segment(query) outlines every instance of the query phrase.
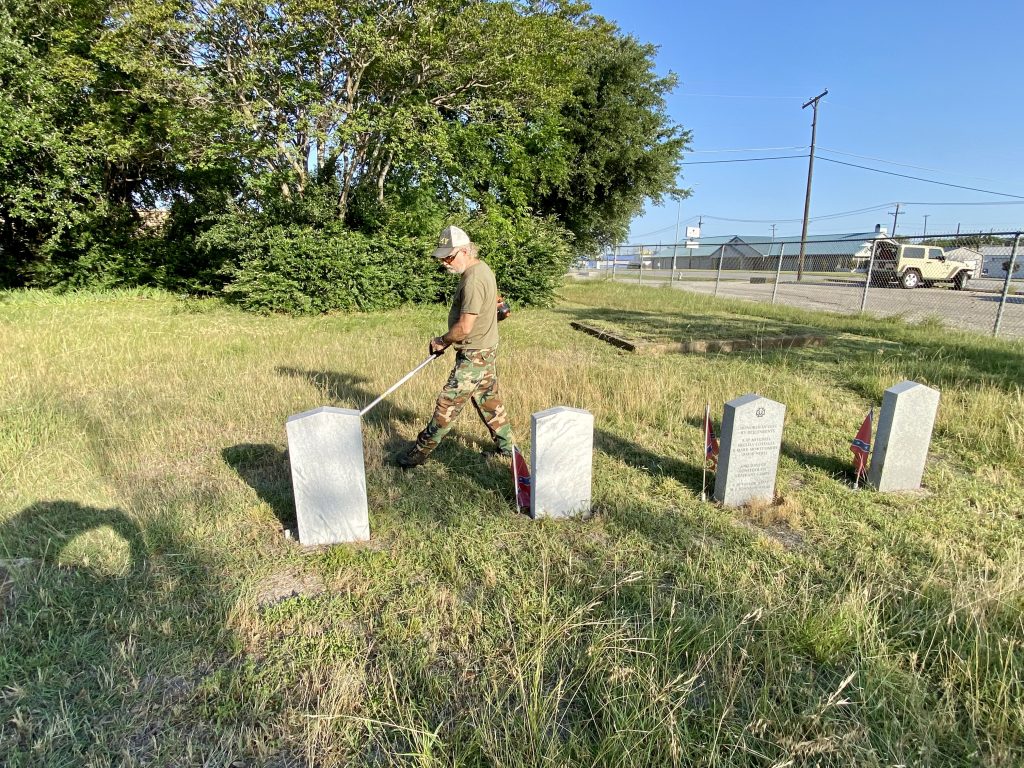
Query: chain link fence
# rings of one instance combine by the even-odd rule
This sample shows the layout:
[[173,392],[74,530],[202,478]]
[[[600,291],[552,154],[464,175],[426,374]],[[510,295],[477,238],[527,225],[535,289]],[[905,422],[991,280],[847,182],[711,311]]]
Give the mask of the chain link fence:
[[891,237],[881,231],[843,236],[759,240],[738,236],[702,239],[699,243],[619,246],[597,260],[581,263],[573,274],[579,277],[601,277],[644,284],[673,286],[710,295],[844,313],[865,312],[881,316],[898,315],[911,322],[938,321],[944,325],[1007,338],[1024,338],[1024,238],[1020,232]]

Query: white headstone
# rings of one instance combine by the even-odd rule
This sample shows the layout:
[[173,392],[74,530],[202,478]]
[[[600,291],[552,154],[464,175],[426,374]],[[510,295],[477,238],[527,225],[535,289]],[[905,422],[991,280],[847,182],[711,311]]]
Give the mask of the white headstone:
[[868,477],[869,484],[880,491],[914,490],[920,487],[940,397],[940,391],[912,381],[904,381],[885,391],[874,442]]
[[714,498],[727,507],[741,506],[755,500],[773,501],[775,493],[775,485],[786,405],[755,394],[748,394],[725,403],[722,425],[719,455],[715,483]]
[[563,518],[589,512],[591,504],[593,437],[594,416],[587,411],[568,407],[556,407],[531,415],[531,472],[532,478],[531,517],[535,519],[539,517]]
[[360,415],[359,411],[329,407],[322,407],[288,417],[286,425],[300,544],[317,545],[368,540],[370,536]]

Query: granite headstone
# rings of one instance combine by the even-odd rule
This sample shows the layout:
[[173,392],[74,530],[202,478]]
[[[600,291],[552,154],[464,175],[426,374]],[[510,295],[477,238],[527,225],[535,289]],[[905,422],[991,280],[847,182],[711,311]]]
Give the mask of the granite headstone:
[[286,425],[300,544],[317,545],[368,540],[370,536],[360,414],[356,410],[322,407],[288,417]]
[[532,415],[531,424],[532,449],[531,456],[532,489],[531,517],[567,518],[590,511],[591,499],[594,416],[587,411],[568,407],[555,407]]
[[912,381],[904,381],[885,391],[874,442],[867,482],[879,491],[915,490],[920,487],[940,397],[940,391]]
[[727,507],[741,506],[755,500],[773,501],[775,493],[775,485],[786,405],[755,394],[748,394],[725,403],[714,492],[714,498]]

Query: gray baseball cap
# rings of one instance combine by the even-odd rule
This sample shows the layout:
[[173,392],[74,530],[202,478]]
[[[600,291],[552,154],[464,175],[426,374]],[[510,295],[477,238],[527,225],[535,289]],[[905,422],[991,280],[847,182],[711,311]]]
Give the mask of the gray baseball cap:
[[434,250],[432,255],[436,259],[442,259],[448,257],[456,249],[473,244],[471,240],[466,232],[460,228],[455,226],[449,226],[443,230],[439,238],[438,247]]

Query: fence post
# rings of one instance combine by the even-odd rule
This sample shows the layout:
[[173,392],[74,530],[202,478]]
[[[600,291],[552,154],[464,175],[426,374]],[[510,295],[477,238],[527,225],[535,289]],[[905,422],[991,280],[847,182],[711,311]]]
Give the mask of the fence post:
[[641,247],[639,257],[639,267],[638,284],[642,285],[643,269],[643,250]]
[[861,313],[865,312],[869,288],[871,284],[873,265],[875,257],[875,253],[877,246],[877,240],[873,240],[872,243],[871,253],[867,270],[864,289],[860,309]]
[[616,271],[616,267],[618,259],[618,245],[614,245],[612,252],[612,280],[615,281]]
[[783,242],[780,247],[779,263],[778,263],[775,282],[773,289],[771,304],[775,304],[782,269],[785,245]]
[[999,333],[1004,309],[1009,293],[1009,289],[1016,265],[1016,258],[1021,234],[1017,233],[1014,240],[1000,302],[998,307],[992,335],[998,337]]
[[673,247],[672,268],[670,279],[670,285],[676,281],[677,261],[677,253],[678,243],[675,243]]
[[724,246],[720,249],[719,262],[718,269],[716,279],[714,293],[713,295],[717,297],[719,289],[724,259]]

